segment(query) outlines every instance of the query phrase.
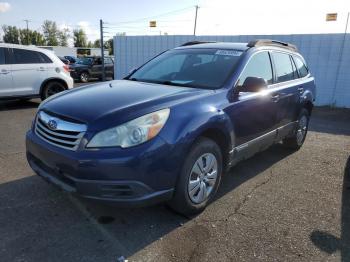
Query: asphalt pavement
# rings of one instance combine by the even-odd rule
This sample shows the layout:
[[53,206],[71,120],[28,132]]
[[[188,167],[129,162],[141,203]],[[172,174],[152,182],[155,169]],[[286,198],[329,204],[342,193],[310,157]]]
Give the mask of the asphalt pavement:
[[303,148],[295,153],[278,144],[235,166],[224,177],[216,199],[202,214],[190,219],[174,213],[164,205],[138,209],[122,209],[98,204],[75,198],[67,193],[59,191],[35,175],[26,163],[24,136],[29,127],[40,101],[32,100],[27,102],[13,101],[0,101],[0,261],[95,261],[117,261],[122,256],[130,261],[350,261],[350,110],[342,109],[316,108],[312,117],[309,133]]

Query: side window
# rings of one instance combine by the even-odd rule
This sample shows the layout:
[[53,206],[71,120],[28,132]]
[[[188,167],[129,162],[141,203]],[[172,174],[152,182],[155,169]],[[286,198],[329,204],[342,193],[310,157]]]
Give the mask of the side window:
[[5,63],[5,48],[0,48],[0,65],[6,64]]
[[105,58],[104,61],[104,63],[108,65],[108,64],[112,64],[112,62],[111,58]]
[[268,52],[262,52],[255,55],[251,58],[243,71],[239,80],[238,86],[239,85],[243,85],[247,77],[257,77],[262,78],[266,80],[268,84],[272,84],[272,71],[270,58]]
[[301,59],[295,56],[293,57],[300,77],[305,77],[308,73],[308,69],[304,63]]
[[102,59],[100,58],[96,58],[94,61],[94,65],[102,65]]
[[287,81],[295,79],[294,78],[294,74],[292,65],[290,57],[288,54],[275,52],[271,55],[273,55],[274,63],[276,71],[276,74],[277,82],[283,82]]
[[41,57],[40,56],[38,52],[27,50],[22,49],[18,49],[14,48],[13,51],[14,64],[31,64],[42,63]]

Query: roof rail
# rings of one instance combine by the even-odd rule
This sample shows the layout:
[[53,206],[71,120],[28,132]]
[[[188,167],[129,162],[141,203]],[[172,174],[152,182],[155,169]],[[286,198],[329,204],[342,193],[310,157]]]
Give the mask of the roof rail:
[[190,41],[188,42],[187,42],[181,45],[182,46],[187,46],[200,44],[211,43],[216,43],[213,41]]
[[250,41],[247,45],[249,47],[267,46],[275,46],[284,48],[297,52],[298,50],[296,46],[292,44],[285,42],[275,40],[263,39],[257,39],[259,40],[254,40]]

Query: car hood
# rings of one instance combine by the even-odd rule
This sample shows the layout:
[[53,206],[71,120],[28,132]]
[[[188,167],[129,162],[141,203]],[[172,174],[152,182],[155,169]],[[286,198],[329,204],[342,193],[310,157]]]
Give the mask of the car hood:
[[91,130],[102,129],[106,128],[112,125],[120,124],[145,114],[165,108],[169,108],[176,104],[210,94],[212,91],[208,90],[193,88],[173,86],[123,80],[117,80],[115,81],[107,82],[90,85],[69,90],[48,99],[40,106],[39,110],[43,110],[49,113],[87,124]]

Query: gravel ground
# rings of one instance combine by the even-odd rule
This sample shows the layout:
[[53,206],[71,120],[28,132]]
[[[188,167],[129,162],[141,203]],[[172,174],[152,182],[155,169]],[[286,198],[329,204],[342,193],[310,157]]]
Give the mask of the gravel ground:
[[350,110],[315,108],[305,145],[297,152],[289,151],[278,144],[246,161],[240,163],[224,176],[217,199],[203,213],[191,219],[186,218],[174,213],[163,205],[139,209],[122,209],[99,205],[75,198],[50,186],[32,172],[25,159],[24,134],[29,128],[39,102],[34,100],[27,102],[7,101],[0,104],[0,261],[117,261],[122,255],[130,261],[337,261],[350,261]]

